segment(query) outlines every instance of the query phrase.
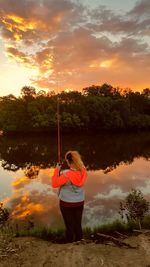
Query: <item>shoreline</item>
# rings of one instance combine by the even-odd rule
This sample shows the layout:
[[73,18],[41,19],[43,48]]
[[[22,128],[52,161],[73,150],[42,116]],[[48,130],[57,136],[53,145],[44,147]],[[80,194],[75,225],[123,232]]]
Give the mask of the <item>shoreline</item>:
[[[21,228],[19,228],[19,224],[13,225],[15,226],[7,224],[4,228],[0,230],[0,233],[3,233],[9,236],[20,237],[33,237],[40,238],[44,240],[48,240],[55,243],[63,243],[65,239],[65,229],[63,228],[53,229],[44,225],[38,226],[34,226],[34,224],[30,224],[25,226]],[[92,241],[97,240],[98,236],[97,234],[99,233],[116,237],[121,236],[131,236],[136,234],[137,233],[141,233],[144,231],[140,229],[139,230],[139,226],[138,222],[130,221],[131,222],[126,222],[122,220],[115,220],[111,223],[102,224],[92,228],[90,227],[82,227],[83,233],[83,238],[87,240],[91,240]],[[146,230],[150,230],[150,214],[149,214],[144,217],[144,219],[142,223],[142,229]]]

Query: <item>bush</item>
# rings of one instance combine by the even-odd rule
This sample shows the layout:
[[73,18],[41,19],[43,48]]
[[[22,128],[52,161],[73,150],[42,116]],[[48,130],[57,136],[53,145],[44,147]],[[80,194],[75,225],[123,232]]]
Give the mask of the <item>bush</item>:
[[131,193],[128,194],[124,202],[120,202],[120,206],[119,213],[121,215],[122,219],[126,218],[128,222],[132,222],[138,223],[140,229],[141,229],[141,225],[146,214],[148,213],[149,209],[149,202],[146,200],[145,200],[143,195],[141,191],[139,190],[133,189],[132,188]]
[[0,203],[0,227],[3,227],[8,220],[9,218],[9,211],[5,208],[3,208],[3,203]]

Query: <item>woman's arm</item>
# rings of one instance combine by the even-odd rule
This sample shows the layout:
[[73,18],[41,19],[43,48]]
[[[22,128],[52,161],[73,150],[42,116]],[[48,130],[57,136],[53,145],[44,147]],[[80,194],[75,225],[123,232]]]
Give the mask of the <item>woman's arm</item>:
[[59,187],[63,185],[69,181],[68,177],[62,174],[63,175],[59,175],[60,169],[58,168],[56,168],[54,172],[54,175],[52,177],[52,187],[55,188]]

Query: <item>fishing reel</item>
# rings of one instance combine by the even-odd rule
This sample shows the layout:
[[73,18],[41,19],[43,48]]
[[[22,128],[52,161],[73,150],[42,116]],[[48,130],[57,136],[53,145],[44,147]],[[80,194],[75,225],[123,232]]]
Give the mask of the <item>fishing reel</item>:
[[63,161],[59,162],[57,162],[56,168],[57,166],[60,170],[65,168],[67,164],[66,163],[64,159]]

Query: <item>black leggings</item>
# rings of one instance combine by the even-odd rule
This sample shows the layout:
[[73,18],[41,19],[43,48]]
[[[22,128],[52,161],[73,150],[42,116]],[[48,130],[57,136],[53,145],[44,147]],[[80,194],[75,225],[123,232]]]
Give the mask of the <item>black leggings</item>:
[[74,207],[65,207],[60,205],[60,209],[63,217],[66,229],[66,241],[69,242],[78,241],[82,239],[82,229],[81,225],[83,209],[83,204],[82,206]]

